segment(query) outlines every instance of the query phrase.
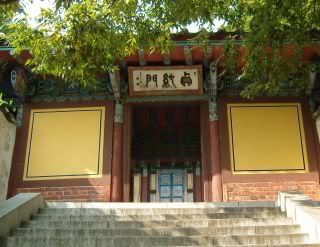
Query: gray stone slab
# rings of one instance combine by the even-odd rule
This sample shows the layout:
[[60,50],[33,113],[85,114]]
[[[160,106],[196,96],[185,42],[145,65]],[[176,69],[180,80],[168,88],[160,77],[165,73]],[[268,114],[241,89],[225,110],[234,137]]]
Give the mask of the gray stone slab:
[[291,192],[279,192],[276,204],[281,208],[281,210],[286,212],[288,217],[291,217],[295,223],[300,224],[302,232],[309,233],[311,241],[320,242],[320,205],[313,201],[307,196],[301,193],[302,192],[293,191]]
[[199,227],[195,228],[191,227],[184,227],[180,228],[168,226],[169,227],[147,228],[122,228],[118,229],[104,228],[89,228],[85,229],[75,228],[68,228],[64,229],[56,228],[44,228],[40,227],[28,228],[19,228],[13,232],[15,236],[24,236],[35,237],[39,236],[52,237],[104,237],[135,236],[188,236],[211,235],[243,235],[266,234],[300,234],[300,229],[299,225],[278,225],[277,227],[271,226],[246,226],[224,227]]
[[72,202],[45,202],[45,207],[48,208],[82,208],[82,203]]
[[[32,247],[39,246],[43,247],[48,246],[56,246],[81,247],[79,246],[93,247],[118,246],[116,247],[151,246],[155,247],[172,246],[177,246],[181,245],[186,246],[201,245],[205,246],[212,245],[222,245],[226,246],[231,245],[246,246],[251,245],[276,244],[289,245],[297,243],[304,243],[307,235],[299,234],[289,234],[287,235],[244,235],[222,236],[210,236],[206,235],[190,237],[182,236],[172,236],[150,237],[108,237],[98,238],[84,237],[72,238],[50,237],[25,237],[19,236],[11,237],[9,240],[16,244],[15,247],[22,246]],[[105,243],[112,243],[110,245]],[[25,244],[27,245],[20,245]]]
[[269,201],[257,202],[249,201],[247,202],[211,202],[189,203],[130,203],[107,203],[85,202],[81,203],[73,202],[46,202],[46,208],[88,208],[111,209],[189,209],[193,209],[200,208],[198,209],[207,208],[217,208],[224,207],[222,208],[239,207],[275,207],[275,203],[273,201]]
[[0,204],[0,237],[4,237],[9,235],[11,230],[19,227],[22,221],[28,221],[31,215],[38,212],[39,208],[44,207],[43,199],[40,194],[36,193],[21,193],[10,199],[1,203]]
[[120,214],[94,213],[90,213],[68,214],[44,214],[34,215],[32,219],[41,220],[68,220],[66,219],[75,220],[126,220],[130,221],[135,220],[173,220],[196,219],[213,219],[236,218],[265,218],[286,217],[285,212],[275,211],[265,211],[257,212],[236,212],[214,213],[200,213],[194,214],[194,213],[172,214],[158,214],[157,212],[153,214]]
[[0,202],[2,202],[6,200],[9,177],[11,168],[12,158],[15,140],[16,130],[16,126],[13,124],[8,122],[5,118],[2,112],[0,112],[0,167]]
[[216,207],[214,208],[174,208],[170,209],[152,208],[141,208],[137,209],[127,208],[118,208],[113,209],[107,208],[54,208],[46,208],[40,211],[41,214],[60,215],[107,215],[128,216],[157,215],[181,215],[200,214],[223,213],[256,213],[258,212],[263,213],[280,212],[280,208],[263,207],[265,208],[259,207]]
[[275,207],[275,202],[271,201],[259,201],[251,202],[253,201],[249,201],[247,202],[239,202],[239,207],[271,207],[271,208]]
[[[107,203],[85,202],[81,203],[65,202],[46,202],[46,207],[49,208],[88,208],[111,209],[190,209],[190,208],[194,209],[199,208],[199,209],[206,208],[218,208],[222,207],[226,208],[233,207],[239,207],[239,202],[210,202],[188,203],[189,202],[183,203]],[[254,203],[248,201],[243,207],[249,206],[254,207]],[[258,207],[263,207],[263,203],[260,204],[256,204],[260,206]],[[271,206],[268,204],[264,204],[266,205]]]

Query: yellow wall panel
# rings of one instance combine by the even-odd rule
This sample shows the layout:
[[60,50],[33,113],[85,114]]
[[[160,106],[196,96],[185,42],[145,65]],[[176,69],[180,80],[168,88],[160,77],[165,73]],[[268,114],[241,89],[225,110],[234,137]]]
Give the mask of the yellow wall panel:
[[90,107],[88,108],[71,108],[31,110],[30,123],[26,156],[24,174],[24,180],[60,179],[71,178],[102,177],[103,156],[105,107]]
[[308,171],[308,161],[305,141],[305,137],[301,111],[301,107],[299,103],[267,104],[227,104],[228,112],[229,138],[232,170],[234,173],[261,172],[304,172]]

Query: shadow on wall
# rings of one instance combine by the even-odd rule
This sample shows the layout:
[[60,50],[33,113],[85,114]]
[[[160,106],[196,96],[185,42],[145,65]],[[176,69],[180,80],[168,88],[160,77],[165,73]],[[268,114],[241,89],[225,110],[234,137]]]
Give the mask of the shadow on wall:
[[10,172],[12,160],[13,151],[15,142],[16,130],[16,126],[13,124],[8,122],[2,112],[0,112],[0,202],[5,201],[6,199]]

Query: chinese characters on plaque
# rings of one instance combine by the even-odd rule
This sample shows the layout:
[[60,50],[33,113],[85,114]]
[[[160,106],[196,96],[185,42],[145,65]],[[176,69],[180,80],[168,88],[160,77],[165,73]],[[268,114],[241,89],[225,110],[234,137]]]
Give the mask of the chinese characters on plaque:
[[133,96],[156,95],[182,95],[195,94],[199,95],[202,94],[202,69],[201,65],[197,65],[193,66],[175,66],[169,67],[165,66],[153,67],[128,67],[129,77],[130,95]]

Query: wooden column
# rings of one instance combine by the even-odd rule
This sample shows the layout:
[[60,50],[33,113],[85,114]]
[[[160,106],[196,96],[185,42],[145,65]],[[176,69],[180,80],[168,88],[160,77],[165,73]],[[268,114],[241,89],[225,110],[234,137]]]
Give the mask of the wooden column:
[[147,166],[144,166],[142,172],[142,178],[141,195],[141,202],[148,202],[148,190],[149,192],[148,187],[148,170]]
[[318,114],[319,109],[318,109],[316,114],[316,118],[312,120],[312,126],[314,146],[316,157],[318,171],[319,179],[320,182],[320,155],[319,150],[320,150],[319,133],[320,129],[318,129],[317,122],[320,121],[320,116]]
[[130,201],[130,197],[131,169],[130,171],[131,163],[131,138],[132,116],[132,109],[131,105],[125,104],[124,107],[124,111],[123,132],[123,174],[123,200],[124,202],[128,202]]
[[209,117],[208,103],[207,102],[203,102],[202,101],[200,110],[201,140],[201,177],[200,181],[202,182],[202,189],[201,187],[202,195],[202,200],[205,202],[211,202],[212,200],[212,193],[211,188],[212,190],[211,175],[211,159],[210,150]]
[[202,194],[201,177],[201,172],[200,163],[199,161],[196,165],[194,177],[194,201],[197,202],[201,202],[202,200]]
[[122,154],[123,148],[123,105],[120,103],[118,101],[115,105],[114,128],[113,141],[113,145],[112,168],[112,186],[111,201],[114,202],[122,202],[122,197],[123,191],[122,184],[123,186],[122,175],[122,170],[123,152]]
[[212,201],[215,202],[223,202],[222,181],[221,171],[220,150],[220,144],[219,125],[217,109],[217,103],[215,99],[211,99],[209,102],[209,117],[210,125],[211,157],[211,169],[212,181],[211,179],[212,185]]

